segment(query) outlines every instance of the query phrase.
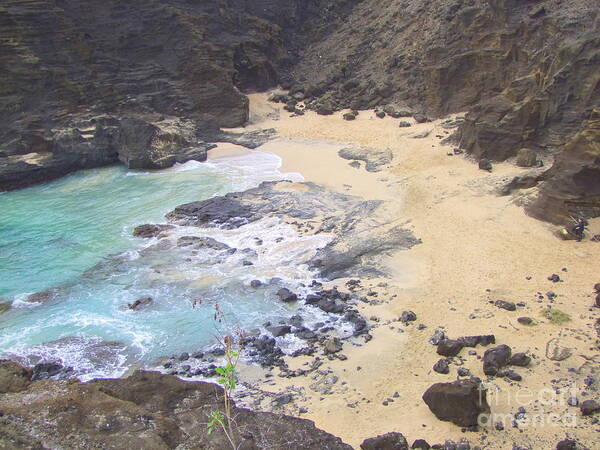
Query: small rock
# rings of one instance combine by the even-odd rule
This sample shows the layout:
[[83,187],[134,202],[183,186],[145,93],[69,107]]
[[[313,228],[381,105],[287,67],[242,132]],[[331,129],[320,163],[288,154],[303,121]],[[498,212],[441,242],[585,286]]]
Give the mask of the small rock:
[[291,333],[291,327],[289,326],[282,325],[280,326],[270,326],[266,328],[274,337],[279,337]]
[[508,365],[523,367],[525,367],[529,365],[532,359],[523,352],[519,352],[512,355],[509,361]]
[[436,372],[442,374],[448,374],[450,370],[448,360],[444,358],[439,360],[434,364],[433,369]]
[[570,406],[575,407],[579,405],[579,401],[577,397],[569,397],[567,400],[567,404]]
[[422,439],[418,439],[413,442],[411,449],[416,450],[427,450],[431,449],[431,447],[428,442]]
[[593,400],[585,400],[585,401],[581,403],[580,409],[583,416],[586,416],[594,414],[600,411],[600,405],[597,401]]
[[417,315],[412,311],[403,311],[399,320],[404,323],[412,322],[417,320]]
[[408,450],[408,444],[402,433],[392,432],[386,434],[364,440],[360,445],[361,450]]
[[491,161],[490,161],[487,159],[481,159],[478,165],[479,169],[491,172],[493,168]]
[[405,128],[410,127],[412,126],[410,122],[404,121],[400,121],[398,125],[399,125],[400,128]]
[[278,296],[280,300],[287,303],[295,301],[298,299],[297,295],[286,288],[282,288],[277,291],[276,295]]
[[515,303],[507,301],[500,300],[496,300],[494,303],[495,306],[499,308],[504,309],[508,311],[515,311],[516,307]]
[[324,347],[324,353],[327,354],[333,354],[338,352],[342,350],[343,346],[339,339],[335,337],[328,339]]
[[149,305],[154,301],[151,297],[144,297],[146,298],[142,298],[138,299],[132,303],[128,304],[128,308],[131,310],[137,310],[141,308],[145,307]]
[[443,340],[446,338],[444,331],[440,329],[436,329],[433,335],[429,338],[429,343],[433,345],[437,345]]
[[561,281],[560,276],[556,274],[553,274],[547,278],[548,280],[553,282],[555,283]]
[[496,347],[489,349],[484,353],[483,362],[483,370],[486,375],[496,375],[501,368],[507,365],[510,359],[512,352],[510,347],[504,344],[503,344]]
[[530,325],[533,323],[533,319],[529,317],[520,317],[516,319],[518,322],[524,325]]
[[253,280],[250,282],[250,286],[253,288],[257,288],[261,286],[262,286],[262,282],[259,280]]
[[564,439],[557,444],[556,450],[577,450],[577,443],[575,440],[569,439]]
[[455,356],[463,349],[463,345],[460,341],[456,340],[448,339],[443,339],[438,345],[437,349],[437,353],[442,356],[451,357]]
[[461,367],[457,369],[457,372],[458,376],[465,377],[470,376],[470,371],[466,368]]

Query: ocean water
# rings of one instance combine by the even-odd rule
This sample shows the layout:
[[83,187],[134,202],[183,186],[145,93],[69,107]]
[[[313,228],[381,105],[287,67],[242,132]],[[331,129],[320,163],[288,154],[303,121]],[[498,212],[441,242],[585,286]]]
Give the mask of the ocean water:
[[[50,183],[0,195],[0,298],[12,303],[12,308],[0,316],[0,354],[29,364],[58,359],[82,379],[123,375],[129,368],[154,365],[160,357],[198,350],[215,343],[217,337],[233,328],[246,330],[294,313],[295,306],[286,305],[275,299],[274,292],[281,283],[258,289],[249,287],[250,280],[259,279],[266,283],[274,277],[299,290],[314,277],[305,265],[297,264],[328,243],[326,236],[299,236],[292,227],[275,218],[267,218],[234,230],[204,229],[180,227],[173,231],[175,236],[208,236],[239,250],[233,254],[204,249],[190,253],[189,249],[163,248],[156,241],[132,238],[132,229],[141,223],[164,223],[164,215],[178,205],[256,186],[262,181],[283,179],[300,180],[299,174],[284,174],[279,171],[281,159],[270,153],[252,151],[233,157],[216,159],[205,163],[190,162],[164,171],[150,172],[129,171],[119,166],[79,172]],[[138,298],[153,297],[152,305],[137,311],[130,310],[127,305]],[[29,294],[50,289],[51,299],[44,302],[28,301]],[[215,320],[215,308],[219,308],[225,320],[220,323]],[[242,264],[248,257],[255,263],[250,266]]]

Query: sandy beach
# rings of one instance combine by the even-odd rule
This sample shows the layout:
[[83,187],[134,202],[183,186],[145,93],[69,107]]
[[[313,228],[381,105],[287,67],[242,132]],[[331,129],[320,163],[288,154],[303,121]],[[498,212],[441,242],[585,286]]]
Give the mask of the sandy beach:
[[[388,255],[391,279],[364,279],[361,294],[376,292],[375,303],[358,305],[364,316],[371,319],[373,341],[361,346],[345,345],[343,351],[348,360],[325,360],[323,367],[338,378],[329,396],[312,390],[313,377],[278,378],[260,385],[267,392],[296,392],[295,403],[276,410],[314,420],[316,425],[356,447],[366,438],[392,431],[402,432],[410,443],[417,438],[426,439],[430,444],[465,438],[473,444],[492,449],[511,448],[515,444],[531,448],[552,448],[567,435],[577,437],[591,448],[597,448],[598,425],[565,403],[576,383],[579,401],[598,397],[594,389],[587,389],[581,381],[600,367],[594,324],[599,315],[594,305],[593,285],[599,281],[597,263],[600,256],[600,243],[563,241],[554,236],[557,227],[528,217],[520,205],[536,192],[534,188],[506,196],[498,195],[498,189],[524,170],[510,163],[495,164],[491,173],[477,169],[477,164],[462,155],[449,155],[454,147],[439,144],[453,130],[445,130],[441,120],[415,125],[408,128],[398,128],[398,119],[376,117],[373,111],[361,111],[355,121],[342,120],[343,111],[325,117],[308,110],[304,116],[294,117],[266,99],[267,94],[251,94],[251,122],[244,130],[275,128],[279,137],[259,149],[279,155],[283,161],[282,172],[298,172],[307,180],[331,189],[366,199],[386,202],[374,222],[403,224],[423,241],[419,246]],[[547,423],[513,428],[509,422],[503,432],[491,428],[478,432],[464,432],[453,424],[437,420],[420,397],[432,383],[454,381],[458,367],[468,368],[472,375],[485,379],[480,358],[486,348],[477,346],[475,356],[464,350],[453,360],[448,376],[435,373],[431,368],[440,357],[428,340],[435,330],[441,327],[450,338],[494,333],[497,344],[507,344],[516,352],[528,352],[534,360],[528,368],[515,368],[524,379],[519,383],[497,378],[489,383],[488,401],[494,414],[515,414],[520,406]],[[393,161],[378,172],[369,172],[339,157],[337,152],[349,144],[392,150]],[[569,314],[571,320],[563,324],[550,323],[542,313],[549,305]],[[572,355],[561,362],[547,358],[548,341],[571,350]],[[498,299],[524,304],[512,313],[491,304]],[[395,320],[405,311],[415,311],[418,320],[408,327]],[[295,357],[288,362],[291,368],[300,368],[308,360]],[[591,235],[600,233],[600,221],[590,222]],[[522,325],[516,318],[531,317],[535,325]],[[518,392],[530,392],[525,402],[514,398]],[[563,281],[554,283],[547,278],[557,273]],[[263,373],[254,373],[254,381],[263,383]],[[339,279],[331,284],[343,289],[345,280]],[[546,294],[550,291],[557,294],[551,303]],[[427,137],[412,137],[426,131]]]

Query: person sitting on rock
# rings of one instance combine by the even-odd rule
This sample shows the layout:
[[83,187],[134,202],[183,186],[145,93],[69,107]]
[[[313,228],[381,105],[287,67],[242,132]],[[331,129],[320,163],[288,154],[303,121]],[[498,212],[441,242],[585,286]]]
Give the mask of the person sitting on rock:
[[579,218],[576,223],[577,224],[573,227],[573,231],[577,238],[577,242],[581,242],[582,240],[585,229],[586,223],[584,219],[583,218]]

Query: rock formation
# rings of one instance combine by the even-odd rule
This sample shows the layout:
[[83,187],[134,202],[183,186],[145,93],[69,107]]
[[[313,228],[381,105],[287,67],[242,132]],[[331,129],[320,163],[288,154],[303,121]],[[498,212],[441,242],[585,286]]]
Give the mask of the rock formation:
[[202,160],[216,126],[238,126],[248,120],[248,101],[241,91],[267,89],[279,83],[293,95],[292,109],[299,98],[321,115],[343,108],[362,109],[379,106],[381,113],[397,117],[412,115],[420,120],[456,112],[468,112],[455,138],[463,149],[479,158],[493,162],[515,157],[522,148],[530,149],[527,161],[539,161],[539,155],[556,162],[542,175],[512,182],[506,192],[540,183],[540,195],[527,209],[535,217],[560,223],[570,214],[597,215],[600,201],[597,191],[598,113],[600,106],[600,22],[597,6],[587,0],[481,0],[433,2],[422,0],[335,0],[319,1],[281,0],[242,1],[152,0],[139,4],[109,0],[104,2],[65,0],[8,0],[0,5],[0,114],[0,190],[11,189],[57,177],[74,170],[122,161],[131,167],[158,168],[189,159]]
[[[31,372],[11,362],[1,361],[0,366],[0,407],[3,413],[0,419],[0,446],[4,448],[136,448],[155,449],[188,448],[223,449],[231,446],[220,429],[208,435],[206,424],[209,411],[223,410],[222,389],[216,385],[200,382],[184,382],[173,376],[150,372],[139,371],[127,378],[98,380],[86,383],[70,380],[47,380],[31,382]],[[234,440],[246,449],[303,447],[308,448],[352,449],[338,438],[316,428],[313,421],[234,407],[233,413],[235,417]]]

